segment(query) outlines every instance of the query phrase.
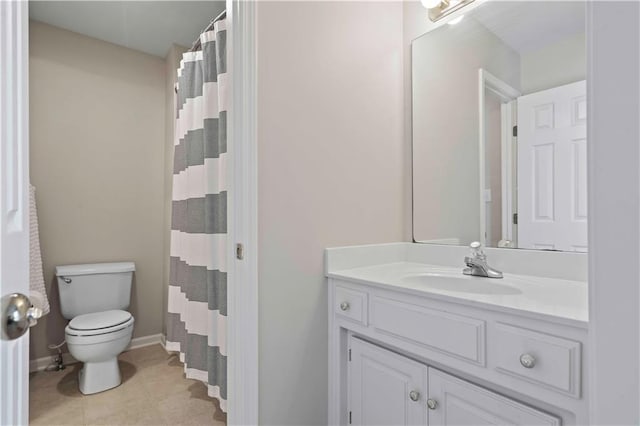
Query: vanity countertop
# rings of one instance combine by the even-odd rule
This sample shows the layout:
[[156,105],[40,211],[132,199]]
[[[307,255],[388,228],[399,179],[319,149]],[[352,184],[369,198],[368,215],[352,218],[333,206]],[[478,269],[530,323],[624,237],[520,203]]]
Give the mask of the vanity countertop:
[[588,319],[588,287],[586,282],[557,278],[505,273],[503,279],[495,279],[462,275],[462,267],[454,267],[401,261],[337,270],[327,270],[327,277],[355,283],[374,286],[390,290],[395,290],[450,302],[523,315],[579,327],[586,328]]

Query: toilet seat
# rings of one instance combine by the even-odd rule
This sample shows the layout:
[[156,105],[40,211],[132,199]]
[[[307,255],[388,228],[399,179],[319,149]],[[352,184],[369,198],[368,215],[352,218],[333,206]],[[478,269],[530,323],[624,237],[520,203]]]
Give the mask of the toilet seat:
[[134,319],[130,312],[119,310],[113,310],[81,315],[73,318],[65,328],[65,334],[68,343],[88,344],[107,341],[119,338],[122,334],[126,334],[133,327]]
[[122,310],[108,310],[110,311],[105,311],[86,314],[75,317],[70,321],[68,327],[73,330],[73,334],[80,335],[89,335],[104,334],[110,332],[117,331],[118,327],[127,323],[133,317],[129,312]]

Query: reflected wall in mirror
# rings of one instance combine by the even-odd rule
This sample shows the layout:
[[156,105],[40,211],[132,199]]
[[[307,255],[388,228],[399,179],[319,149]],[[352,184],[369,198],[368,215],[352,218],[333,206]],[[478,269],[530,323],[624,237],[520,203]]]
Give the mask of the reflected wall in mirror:
[[473,241],[481,241],[485,246],[583,252],[587,250],[586,123],[586,98],[585,3],[576,1],[494,2],[488,1],[465,13],[465,18],[455,25],[441,25],[412,42],[413,233],[415,242],[466,245]]

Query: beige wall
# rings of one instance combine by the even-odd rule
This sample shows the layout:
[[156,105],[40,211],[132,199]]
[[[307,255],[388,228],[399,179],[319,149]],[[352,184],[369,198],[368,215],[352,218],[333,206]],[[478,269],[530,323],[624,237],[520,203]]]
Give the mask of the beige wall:
[[174,147],[174,130],[176,109],[175,108],[175,84],[177,81],[177,71],[183,54],[188,48],[173,44],[165,58],[165,134],[164,157],[164,200],[163,257],[164,261],[163,265],[162,316],[162,334],[166,337],[166,317],[168,298],[168,289],[170,274],[170,247],[173,169]]
[[586,79],[586,37],[584,32],[566,38],[543,48],[521,54],[521,85],[522,93],[526,94],[567,84]]
[[165,99],[164,60],[36,22],[30,22],[30,130],[31,182],[36,185],[45,279],[53,311],[31,330],[31,358],[48,356],[47,344],[63,341],[66,321],[60,315],[57,285],[54,281],[54,266],[65,264],[130,260],[135,262],[137,268],[130,309],[136,319],[134,337],[160,333],[162,324],[164,187]]
[[258,47],[259,243],[260,423],[264,425],[319,425],[327,423],[327,287],[323,272],[323,251],[325,247],[398,241],[403,240],[406,163],[402,131],[402,4],[373,2],[258,2]]

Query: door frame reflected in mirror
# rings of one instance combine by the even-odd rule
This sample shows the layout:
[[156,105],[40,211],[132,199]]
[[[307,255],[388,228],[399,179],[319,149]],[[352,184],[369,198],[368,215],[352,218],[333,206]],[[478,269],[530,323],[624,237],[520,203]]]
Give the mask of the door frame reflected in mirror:
[[498,97],[501,103],[501,146],[502,220],[501,239],[510,241],[515,245],[513,228],[515,185],[513,173],[513,128],[515,124],[515,102],[522,93],[483,68],[479,68],[478,72],[479,126],[479,166],[480,242],[487,247],[487,227],[486,223],[487,217],[486,174],[486,145],[487,141],[486,134],[486,89]]

